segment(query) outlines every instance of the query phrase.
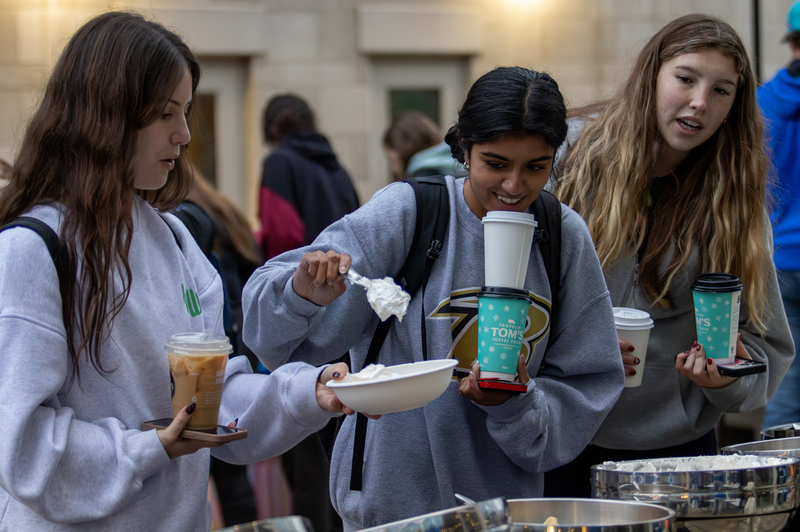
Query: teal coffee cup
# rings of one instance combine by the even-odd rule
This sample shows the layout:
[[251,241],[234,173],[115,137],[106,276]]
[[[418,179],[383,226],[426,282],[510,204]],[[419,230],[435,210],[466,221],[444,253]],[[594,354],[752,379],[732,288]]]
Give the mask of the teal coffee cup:
[[698,276],[692,285],[697,336],[697,340],[704,348],[707,357],[714,359],[717,364],[729,364],[734,362],[736,352],[739,316],[742,290],[743,286],[738,277],[734,275],[725,273],[705,273]]
[[479,311],[478,359],[481,370],[481,379],[495,378],[507,381],[513,381],[517,373],[518,360],[527,322],[527,317],[530,298],[526,290],[497,287],[483,287],[478,295]]

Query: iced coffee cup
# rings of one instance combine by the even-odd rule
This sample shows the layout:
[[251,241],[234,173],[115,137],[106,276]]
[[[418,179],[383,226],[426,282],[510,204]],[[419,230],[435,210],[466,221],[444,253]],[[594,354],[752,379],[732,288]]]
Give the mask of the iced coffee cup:
[[218,423],[218,414],[223,388],[224,375],[227,361],[232,348],[227,337],[207,335],[203,333],[180,333],[173,336],[165,345],[169,361],[172,390],[172,402],[173,418],[184,407],[192,403],[196,403],[196,408],[185,428],[193,430],[203,430],[214,429]]
[[481,379],[495,378],[511,382],[515,379],[520,351],[526,327],[528,310],[530,299],[527,291],[500,287],[483,287],[478,296],[479,308],[478,359],[481,370]]
[[489,211],[482,220],[484,231],[485,263],[485,285],[492,287],[506,287],[520,290],[524,288],[525,280],[534,232],[537,225],[533,215],[528,213],[505,211]]
[[725,273],[705,273],[699,275],[691,287],[693,293],[697,340],[704,348],[707,357],[714,359],[717,364],[729,364],[735,362],[740,306],[743,286],[738,277],[734,275]]
[[621,307],[614,307],[613,309],[617,334],[619,338],[631,343],[634,348],[633,354],[641,361],[636,368],[636,374],[631,376],[626,375],[624,387],[637,387],[641,385],[642,381],[649,339],[650,331],[654,326],[654,323],[650,316],[647,312],[636,309]]

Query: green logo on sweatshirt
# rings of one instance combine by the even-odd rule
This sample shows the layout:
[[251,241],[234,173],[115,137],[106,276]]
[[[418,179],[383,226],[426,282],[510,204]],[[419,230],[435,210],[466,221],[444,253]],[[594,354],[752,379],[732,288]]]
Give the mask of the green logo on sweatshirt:
[[182,293],[184,302],[186,306],[187,310],[191,317],[195,317],[201,314],[202,310],[199,298],[195,292],[190,289],[186,289],[182,283],[181,285]]

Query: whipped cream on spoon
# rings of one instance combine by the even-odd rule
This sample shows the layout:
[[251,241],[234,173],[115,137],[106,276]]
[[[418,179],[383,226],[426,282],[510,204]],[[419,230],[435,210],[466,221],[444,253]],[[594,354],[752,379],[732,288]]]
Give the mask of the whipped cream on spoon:
[[350,268],[348,272],[341,275],[352,284],[358,285],[366,289],[368,302],[372,308],[383,322],[392,315],[396,315],[400,322],[407,311],[411,296],[407,293],[389,277],[381,279],[370,279],[359,274]]

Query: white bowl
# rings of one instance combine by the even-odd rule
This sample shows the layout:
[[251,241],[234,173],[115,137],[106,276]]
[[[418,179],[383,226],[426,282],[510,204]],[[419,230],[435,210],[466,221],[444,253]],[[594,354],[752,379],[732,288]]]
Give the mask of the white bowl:
[[453,376],[452,369],[459,362],[455,359],[439,359],[391,366],[387,366],[396,376],[376,381],[351,382],[329,381],[325,384],[331,388],[342,403],[353,410],[367,414],[378,415],[400,412],[422,407],[442,395],[448,386]]

